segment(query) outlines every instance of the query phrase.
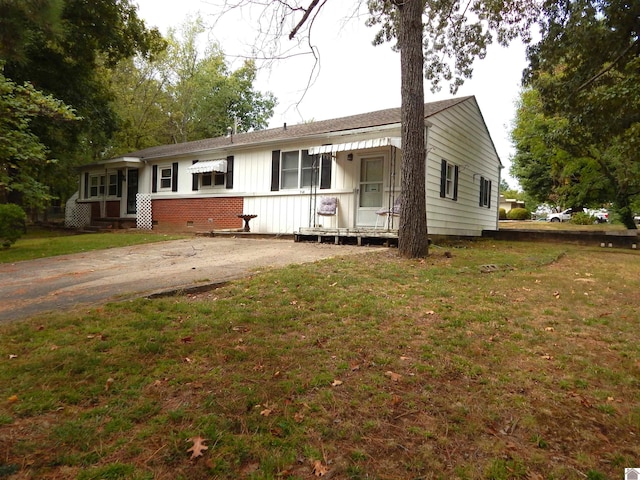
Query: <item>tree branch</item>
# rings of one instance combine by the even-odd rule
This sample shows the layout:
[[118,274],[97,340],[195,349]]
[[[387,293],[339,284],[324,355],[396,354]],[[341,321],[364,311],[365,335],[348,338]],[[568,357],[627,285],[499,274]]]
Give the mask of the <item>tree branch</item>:
[[299,30],[306,22],[308,18],[313,10],[318,4],[321,0],[312,0],[312,1],[308,8],[306,9],[304,14],[302,18],[289,34],[289,40],[293,39]]

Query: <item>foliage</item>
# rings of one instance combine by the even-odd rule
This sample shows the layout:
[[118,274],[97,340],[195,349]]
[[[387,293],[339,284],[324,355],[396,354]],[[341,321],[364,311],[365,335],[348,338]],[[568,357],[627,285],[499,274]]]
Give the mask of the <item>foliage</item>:
[[0,204],[0,240],[4,248],[8,248],[18,240],[23,234],[25,229],[26,215],[24,211],[18,205],[12,204]]
[[[6,61],[4,74],[11,81],[21,85],[30,82],[44,93],[62,101],[76,111],[81,120],[70,123],[51,122],[47,117],[34,119],[26,129],[48,150],[47,159],[58,159],[57,163],[50,163],[34,178],[51,195],[66,197],[76,188],[76,174],[69,175],[77,164],[99,159],[116,126],[116,119],[110,104],[113,95],[101,74],[102,65],[113,65],[121,59],[130,57],[137,53],[149,55],[163,48],[164,42],[157,30],[148,30],[136,13],[136,6],[129,0],[95,0],[89,3],[83,0],[27,0],[23,2],[2,2],[1,6],[3,33],[2,53]],[[10,200],[23,203],[23,192],[12,190]],[[16,172],[29,167],[23,159],[18,158]],[[5,38],[18,31],[10,43],[4,43]],[[35,184],[25,189],[27,195]]]
[[596,223],[596,217],[589,214],[585,212],[578,212],[571,216],[571,222],[578,225],[591,225]]
[[502,220],[506,220],[507,218],[507,213],[505,209],[505,208],[500,207],[502,208],[499,208],[499,219]]
[[[402,259],[387,250],[275,269],[262,269],[249,278],[232,281],[212,291],[160,299],[136,299],[57,312],[0,325],[0,435],[3,439],[3,461],[20,478],[236,479],[241,478],[311,478],[319,460],[328,471],[324,478],[512,478],[584,480],[586,472],[602,472],[600,478],[613,478],[640,456],[636,433],[640,415],[640,347],[637,342],[640,265],[637,251],[531,242],[478,241],[432,246],[432,256],[421,261]],[[208,439],[200,457],[191,459],[192,438]],[[484,274],[479,266],[489,264],[499,269]]]
[[177,143],[225,135],[229,127],[241,132],[265,128],[275,105],[275,99],[271,93],[261,93],[253,89],[256,73],[255,62],[247,60],[238,70],[231,71],[218,44],[209,45],[202,57],[198,47],[199,38],[205,31],[204,22],[199,17],[189,20],[178,30],[169,30],[167,50],[153,58],[139,57],[122,61],[109,72],[112,90],[120,92],[113,103],[121,122],[107,155],[125,153],[160,144]]
[[[539,112],[549,121],[559,122],[551,136],[540,135],[546,142],[565,153],[553,167],[558,195],[574,199],[571,204],[602,203],[612,201],[618,214],[628,228],[634,228],[631,205],[640,192],[640,106],[640,31],[635,4],[621,1],[579,0],[570,2],[550,3],[542,20],[542,40],[528,51],[531,65],[526,78],[529,85],[538,92],[541,103]],[[535,159],[530,163],[542,165],[545,161]]]
[[528,209],[522,208],[514,208],[508,211],[507,214],[507,219],[512,220],[528,220],[531,218],[531,214]]
[[70,107],[35,88],[29,82],[19,86],[4,75],[2,62],[0,64],[0,109],[3,113],[0,117],[0,200],[5,202],[11,197],[13,192],[19,192],[24,207],[39,207],[45,204],[50,198],[47,187],[42,177],[47,168],[57,161],[50,156],[47,148],[33,132],[31,128],[33,121],[38,118],[44,118],[53,123],[62,123],[79,120]]

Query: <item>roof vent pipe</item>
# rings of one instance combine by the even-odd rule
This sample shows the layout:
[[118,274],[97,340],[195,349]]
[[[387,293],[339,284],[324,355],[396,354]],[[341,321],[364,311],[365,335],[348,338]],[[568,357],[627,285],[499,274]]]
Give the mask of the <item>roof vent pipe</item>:
[[287,131],[285,130],[287,130],[287,126],[286,121],[283,126],[283,130]]

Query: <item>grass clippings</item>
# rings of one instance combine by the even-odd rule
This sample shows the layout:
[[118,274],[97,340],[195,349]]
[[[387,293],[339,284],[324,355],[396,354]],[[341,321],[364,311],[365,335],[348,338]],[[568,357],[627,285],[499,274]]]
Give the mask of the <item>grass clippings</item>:
[[620,478],[640,457],[640,350],[637,306],[640,302],[640,257],[637,252],[561,245],[478,241],[433,249],[425,260],[399,259],[393,250],[267,270],[207,293],[151,300],[142,299],[41,317],[0,327],[0,478],[21,479],[282,479],[579,479]]

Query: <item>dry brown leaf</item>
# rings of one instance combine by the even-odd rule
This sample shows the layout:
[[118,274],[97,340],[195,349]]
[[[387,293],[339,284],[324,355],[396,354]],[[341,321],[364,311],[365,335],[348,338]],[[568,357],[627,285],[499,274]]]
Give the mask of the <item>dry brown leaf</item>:
[[312,474],[318,477],[321,477],[327,474],[329,470],[327,466],[323,465],[321,461],[317,460],[313,462]]
[[304,420],[305,416],[303,413],[299,412],[298,412],[294,414],[294,420],[297,422],[295,423],[300,423]]
[[273,410],[268,408],[264,408],[260,413],[260,415],[267,417],[270,416]]
[[342,385],[344,383],[341,381],[336,379],[336,380],[333,381],[331,385],[332,386],[334,387]]
[[18,396],[16,395],[11,395],[13,396],[8,397],[8,402],[10,403],[14,403],[18,401]]
[[387,371],[384,375],[392,380],[392,381],[397,382],[402,379],[402,375],[391,371]]
[[554,331],[554,327],[545,327],[545,331],[552,332]]
[[108,391],[113,383],[114,383],[114,379],[110,377],[111,378],[108,378],[105,384],[105,391]]
[[191,459],[193,459],[202,456],[204,451],[209,448],[204,443],[208,440],[197,435],[197,437],[187,439],[188,442],[193,442],[193,446],[186,451],[188,452],[192,452]]

